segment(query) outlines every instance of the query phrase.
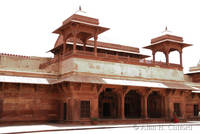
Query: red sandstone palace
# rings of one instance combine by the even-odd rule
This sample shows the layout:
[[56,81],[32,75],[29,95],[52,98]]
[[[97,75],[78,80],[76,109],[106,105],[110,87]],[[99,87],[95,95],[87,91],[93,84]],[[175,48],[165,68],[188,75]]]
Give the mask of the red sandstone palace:
[[[143,47],[152,51],[153,61],[146,60],[149,56],[140,53],[139,48],[119,45],[97,41],[99,35],[110,29],[99,25],[100,20],[75,13],[63,22],[61,26],[53,32],[59,35],[54,47],[50,52],[54,54],[54,58],[32,57],[3,54],[0,55],[0,122],[10,122],[43,121],[45,122],[52,121],[76,123],[83,123],[98,119],[98,123],[123,123],[146,122],[154,121],[159,122],[171,121],[175,114],[182,121],[199,119],[200,99],[200,65],[196,67],[192,67],[190,73],[186,74],[183,73],[182,58],[182,53],[183,49],[192,45],[183,42],[183,38],[178,36],[167,34],[157,37],[151,40],[151,44]],[[179,64],[173,64],[169,62],[169,53],[176,50],[180,55],[180,60]],[[166,58],[166,62],[157,62],[155,54],[158,52],[163,52]]]

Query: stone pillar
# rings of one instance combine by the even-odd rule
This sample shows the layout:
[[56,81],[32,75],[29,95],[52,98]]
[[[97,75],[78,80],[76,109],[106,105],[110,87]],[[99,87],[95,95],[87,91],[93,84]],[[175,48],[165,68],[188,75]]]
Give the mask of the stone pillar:
[[98,37],[96,33],[94,36],[94,53],[96,57],[97,55],[97,41]]
[[99,118],[98,104],[98,95],[97,98],[91,100],[90,103],[91,104],[90,108],[91,116],[90,114],[91,118],[95,117],[93,118]]
[[152,51],[153,58],[153,62],[155,62],[155,51]]
[[186,117],[186,110],[185,97],[183,99],[183,103],[182,101],[180,108],[181,108],[180,111],[181,109],[182,118],[185,119]]
[[80,118],[80,101],[76,99],[72,98],[70,101],[71,115],[71,120],[74,121],[78,121]]
[[[174,115],[174,102],[169,102],[169,119],[172,119]],[[169,99],[170,101],[170,98]]]
[[86,43],[82,44],[84,45],[83,48],[84,51],[86,51]]
[[76,53],[76,49],[77,37],[76,33],[74,33],[73,36],[73,53]]
[[167,95],[162,97],[164,97],[163,101],[164,99],[164,105],[165,103],[164,108],[165,118],[170,118],[169,111],[169,97]]
[[64,56],[64,55],[66,51],[66,41],[63,40],[63,58]]
[[125,97],[122,93],[121,95],[121,119],[124,120],[125,119],[124,106],[125,101]]
[[142,116],[142,117],[146,119],[147,117],[148,119],[147,105],[147,103],[148,95],[146,94],[142,96],[141,104]]
[[180,56],[180,64],[182,67],[183,62],[182,64],[182,51],[179,52]]
[[166,62],[166,64],[169,64],[169,53],[167,52],[165,52]]
[[185,115],[186,111],[185,107],[185,103],[182,103],[181,110],[182,114],[182,118],[185,119]]

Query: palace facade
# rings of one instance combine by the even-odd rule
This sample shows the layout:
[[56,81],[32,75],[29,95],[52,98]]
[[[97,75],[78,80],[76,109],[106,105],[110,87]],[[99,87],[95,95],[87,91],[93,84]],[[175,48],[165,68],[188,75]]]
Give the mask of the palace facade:
[[[182,121],[199,119],[200,99],[200,66],[191,68],[191,72],[187,74],[183,74],[182,55],[183,49],[192,45],[184,42],[182,37],[166,34],[152,39],[150,45],[143,47],[152,51],[152,60],[145,60],[150,56],[140,53],[139,48],[97,41],[99,37],[97,36],[110,29],[99,25],[99,20],[97,19],[75,13],[63,22],[61,26],[53,32],[59,35],[54,47],[49,52],[54,54],[54,58],[33,57],[5,54],[0,55],[0,123],[9,122],[43,121],[45,122],[52,121],[76,123],[84,123],[93,120],[98,120],[99,123],[122,123],[145,122],[164,122],[173,120],[174,113]],[[179,64],[173,64],[169,62],[169,54],[174,51],[178,51],[180,59]],[[160,62],[156,61],[156,52],[163,52],[166,58],[166,62]]]

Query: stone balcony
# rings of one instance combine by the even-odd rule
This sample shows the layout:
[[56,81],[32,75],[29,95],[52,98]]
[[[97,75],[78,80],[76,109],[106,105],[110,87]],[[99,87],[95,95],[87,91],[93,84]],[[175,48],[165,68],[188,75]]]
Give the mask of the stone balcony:
[[[151,60],[140,59],[124,56],[115,55],[104,53],[97,53],[97,56],[95,56],[94,52],[80,50],[76,50],[76,53],[73,53],[73,51],[69,51],[62,55],[61,56],[60,60],[62,61],[72,57],[82,58],[95,60],[106,61],[120,63],[128,64],[139,65],[153,67],[157,67],[170,69],[174,69],[182,71],[183,69],[183,67],[179,64],[174,64],[170,63],[168,64],[164,62],[153,61]],[[58,56],[57,58],[53,58],[47,62],[40,65],[40,68],[44,68],[54,63],[58,62]]]

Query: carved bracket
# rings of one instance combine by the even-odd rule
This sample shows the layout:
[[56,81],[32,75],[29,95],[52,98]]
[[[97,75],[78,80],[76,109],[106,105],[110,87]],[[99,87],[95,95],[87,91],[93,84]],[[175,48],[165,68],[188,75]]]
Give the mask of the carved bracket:
[[100,94],[103,90],[104,88],[102,84],[97,84],[97,93]]

